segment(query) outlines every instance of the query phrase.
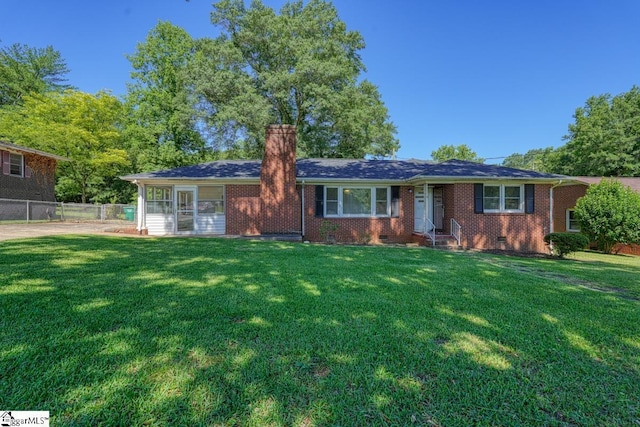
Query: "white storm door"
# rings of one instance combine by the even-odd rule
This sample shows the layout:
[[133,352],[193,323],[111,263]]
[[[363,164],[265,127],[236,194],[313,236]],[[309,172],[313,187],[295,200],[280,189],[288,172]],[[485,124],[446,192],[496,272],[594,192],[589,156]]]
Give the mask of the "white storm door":
[[195,188],[184,188],[176,187],[176,200],[177,204],[176,215],[176,225],[178,233],[189,233],[194,231],[195,227]]

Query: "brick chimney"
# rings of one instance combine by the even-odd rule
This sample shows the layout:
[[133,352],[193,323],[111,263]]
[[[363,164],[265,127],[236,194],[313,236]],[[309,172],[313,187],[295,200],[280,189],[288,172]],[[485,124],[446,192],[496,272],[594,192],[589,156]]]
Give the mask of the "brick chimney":
[[266,127],[265,153],[262,161],[260,178],[261,234],[301,233],[301,213],[300,198],[296,188],[296,127],[292,125],[271,125]]

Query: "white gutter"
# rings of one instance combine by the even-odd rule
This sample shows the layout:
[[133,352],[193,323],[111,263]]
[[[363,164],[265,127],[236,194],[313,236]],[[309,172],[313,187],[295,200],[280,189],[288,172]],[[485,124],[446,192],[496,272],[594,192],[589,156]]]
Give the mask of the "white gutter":
[[553,217],[554,209],[554,203],[553,192],[554,188],[558,187],[558,186],[562,185],[563,181],[564,180],[560,179],[557,184],[553,185],[550,189],[550,224],[549,233],[555,232],[554,231],[554,221]]
[[304,239],[305,233],[305,182],[306,181],[302,180],[301,185],[301,234],[303,239]]

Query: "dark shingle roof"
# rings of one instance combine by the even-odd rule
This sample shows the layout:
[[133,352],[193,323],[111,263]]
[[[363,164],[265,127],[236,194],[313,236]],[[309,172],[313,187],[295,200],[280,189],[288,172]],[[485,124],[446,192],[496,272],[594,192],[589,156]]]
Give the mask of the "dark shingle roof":
[[222,160],[165,170],[135,174],[121,177],[126,180],[143,179],[181,179],[243,179],[259,178],[261,162],[260,160]]
[[432,162],[413,160],[402,161],[394,160],[337,159],[319,159],[302,159],[297,162],[297,176],[301,179],[342,179],[347,180],[351,179],[366,180],[407,180],[434,165]]
[[465,178],[498,178],[521,179],[547,179],[564,178],[560,175],[512,168],[497,165],[485,164],[467,161],[455,160],[450,160],[431,165],[418,175],[421,177],[442,177]]
[[[377,160],[355,159],[298,159],[297,164],[297,175],[298,179],[319,180],[370,180],[405,181],[414,178],[497,178],[520,179],[550,179],[561,178],[563,176],[464,161],[452,160],[439,163],[419,160]],[[123,177],[124,180],[148,179],[260,179],[261,160],[222,160],[212,162],[166,170],[136,174]]]

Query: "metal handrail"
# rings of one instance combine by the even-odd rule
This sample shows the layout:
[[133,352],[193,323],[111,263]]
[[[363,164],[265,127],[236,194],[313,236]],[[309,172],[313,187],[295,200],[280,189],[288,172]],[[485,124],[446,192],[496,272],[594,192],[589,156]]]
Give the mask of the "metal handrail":
[[451,235],[457,240],[458,246],[460,246],[461,238],[461,226],[455,219],[451,218]]
[[426,218],[425,221],[425,228],[424,233],[430,238],[432,242],[432,246],[435,246],[436,242],[436,229],[435,225],[430,219]]

